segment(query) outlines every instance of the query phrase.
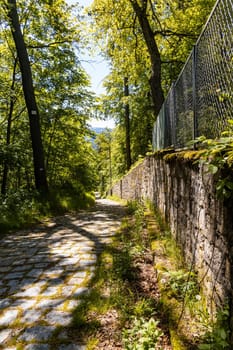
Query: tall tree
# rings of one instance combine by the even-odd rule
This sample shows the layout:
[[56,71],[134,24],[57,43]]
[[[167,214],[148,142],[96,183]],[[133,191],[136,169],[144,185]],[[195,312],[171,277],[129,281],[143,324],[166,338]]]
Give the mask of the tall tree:
[[[117,71],[124,76],[128,76],[129,80],[133,81],[137,75],[137,67],[141,62],[147,71],[148,81],[150,85],[154,114],[156,118],[164,99],[161,81],[161,64],[160,53],[155,38],[152,25],[148,18],[150,9],[148,9],[148,1],[142,1],[142,2],[130,0],[125,1],[121,0],[117,2],[113,1],[106,1],[94,0],[92,7],[92,14],[97,26],[106,31],[108,40],[106,44],[102,40],[100,44],[105,45],[106,54]],[[97,30],[97,35],[102,32]]]
[[111,192],[112,184],[112,178],[113,174],[112,163],[112,135],[110,130],[108,129],[107,129],[101,133],[97,134],[95,140],[95,146],[98,159],[98,170],[100,181],[100,192],[103,194],[106,190],[110,190]]
[[[6,145],[9,146],[11,141],[11,129],[13,116],[13,112],[15,103],[15,97],[13,93],[14,91],[16,78],[16,74],[17,58],[16,58],[14,63],[12,77],[11,91],[9,112],[7,119],[7,123],[6,140]],[[2,181],[1,192],[5,197],[7,190],[7,182],[9,167],[8,161],[9,160],[5,159],[4,163]]]
[[[159,111],[163,98],[162,93],[167,94],[172,82],[176,79],[203,27],[215,0],[192,0],[188,1],[172,0],[94,0],[89,12],[93,19],[92,26],[92,33],[94,27],[95,37],[95,46],[98,41],[100,49],[109,62],[110,72],[104,83],[107,93],[103,100],[104,109],[108,105],[108,115],[114,118],[119,126],[117,130],[117,138],[118,146],[115,146],[113,137],[113,159],[115,153],[121,164],[117,169],[119,175],[127,170],[126,161],[123,165],[123,159],[126,159],[125,125],[124,112],[125,101],[129,104],[130,112],[130,134],[132,162],[136,161],[140,155],[144,155],[151,150],[151,139],[153,124]],[[123,77],[128,77],[128,84],[130,92],[130,96],[126,98],[122,92],[122,83]]]
[[44,192],[48,190],[45,165],[43,148],[41,136],[39,112],[36,101],[34,90],[31,68],[28,54],[26,46],[21,29],[17,9],[16,0],[8,0],[8,14],[10,21],[12,33],[15,44],[20,65],[24,95],[28,113],[30,125],[30,132],[32,145],[34,165],[35,184],[37,190]]
[[147,0],[143,0],[139,2],[136,0],[129,0],[132,6],[139,22],[141,30],[143,34],[150,58],[151,66],[151,73],[149,81],[150,82],[151,92],[154,108],[155,117],[157,116],[164,101],[164,96],[162,88],[161,73],[161,59],[160,54],[157,43],[155,39],[153,28],[149,21],[148,16],[148,10],[149,4],[152,5],[151,1]]
[[[32,69],[32,75],[35,95],[39,103],[40,117],[40,125],[45,158],[47,179],[50,187],[54,187],[58,190],[69,183],[71,185],[82,183],[84,187],[89,189],[95,182],[92,159],[90,148],[86,140],[89,136],[87,124],[90,114],[90,109],[95,98],[89,90],[89,80],[79,60],[77,47],[84,45],[80,40],[80,19],[72,6],[68,6],[65,1],[61,0],[34,2],[27,0],[17,2],[20,25],[22,29],[24,41],[26,45]],[[0,107],[1,111],[0,120],[1,128],[0,147],[0,173],[4,178],[4,162],[7,161],[9,170],[8,183],[8,193],[15,191],[21,186],[30,190],[33,186],[33,157],[30,146],[30,136],[24,98],[22,88],[22,80],[18,64],[15,75],[14,91],[12,87],[12,73],[17,54],[9,24],[9,17],[4,16],[8,11],[1,11],[3,25],[0,29],[0,50],[5,54],[0,56]],[[11,119],[11,138],[10,145],[8,145],[7,126]],[[0,0],[1,8],[7,9],[5,0]],[[14,111],[10,111],[10,102],[14,101]]]
[[130,110],[128,98],[129,98],[129,92],[128,77],[125,77],[124,80],[124,88],[125,106],[124,105],[125,111],[124,115],[125,123],[125,136],[126,154],[126,160],[127,170],[129,170],[131,166],[131,148],[130,143],[131,145],[130,138]]

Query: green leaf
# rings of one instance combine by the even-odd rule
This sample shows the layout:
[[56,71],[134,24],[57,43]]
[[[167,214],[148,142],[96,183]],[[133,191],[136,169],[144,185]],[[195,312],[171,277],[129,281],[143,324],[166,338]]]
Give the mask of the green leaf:
[[229,181],[226,182],[226,187],[231,190],[233,190],[233,182]]
[[213,349],[212,345],[208,344],[202,344],[198,346],[198,349],[201,350],[213,350]]
[[219,332],[221,339],[226,340],[227,336],[225,329],[221,328],[219,331]]
[[216,174],[218,171],[218,167],[217,166],[213,164],[209,164],[208,169],[212,174]]

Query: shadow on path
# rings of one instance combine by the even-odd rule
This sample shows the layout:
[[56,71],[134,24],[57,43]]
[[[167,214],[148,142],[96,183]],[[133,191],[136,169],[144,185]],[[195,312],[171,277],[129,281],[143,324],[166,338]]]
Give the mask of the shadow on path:
[[24,230],[4,237],[0,242],[0,348],[5,349],[10,345],[12,350],[19,346],[23,349],[28,350],[65,349],[69,350],[81,348],[76,344],[69,344],[69,339],[61,338],[55,346],[53,334],[56,330],[69,325],[72,321],[72,312],[80,302],[80,298],[89,291],[89,283],[94,274],[97,258],[104,246],[108,244],[118,228],[121,220],[125,213],[125,208],[114,202],[106,200],[99,200],[91,210],[81,212],[76,215],[67,215],[53,219],[47,225],[39,226],[32,230]]

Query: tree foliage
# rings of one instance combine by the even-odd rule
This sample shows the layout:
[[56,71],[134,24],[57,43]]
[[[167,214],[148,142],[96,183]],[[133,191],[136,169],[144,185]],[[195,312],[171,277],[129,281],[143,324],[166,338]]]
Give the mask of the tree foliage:
[[[172,83],[177,77],[202,29],[215,1],[194,0],[190,1],[170,0],[166,1],[160,0],[129,0],[125,1],[103,0],[94,0],[89,12],[92,19],[93,36],[99,45],[103,55],[109,62],[111,69],[110,73],[105,81],[105,85],[107,93],[103,100],[104,109],[108,111],[108,115],[115,119],[121,131],[120,144],[125,144],[126,129],[124,125],[124,105],[128,103],[130,116],[130,139],[132,163],[141,155],[145,155],[151,149],[152,128],[162,102],[160,83],[165,96]],[[128,97],[124,96],[124,77],[128,78],[129,92]],[[119,152],[126,152],[126,146],[123,146]],[[118,159],[125,158],[121,154],[117,154]]]
[[[43,142],[45,161],[50,191],[54,188],[60,189],[64,188],[81,196],[86,192],[95,188],[97,179],[94,151],[89,140],[89,132],[88,121],[92,105],[96,97],[90,91],[90,84],[89,79],[79,60],[79,52],[84,44],[81,40],[81,31],[82,25],[79,8],[69,7],[65,1],[61,0],[35,2],[30,0],[23,1],[19,0],[17,6],[21,30],[28,54],[38,109],[40,116],[40,129]],[[34,190],[33,158],[26,105],[23,94],[22,81],[18,55],[14,44],[5,0],[0,0],[1,9],[0,46],[1,53],[0,60],[0,123],[1,127],[0,140],[0,172],[2,195],[8,197],[13,193],[23,190],[28,192]]]
[[[112,180],[125,173],[131,164],[151,149],[151,132],[158,111],[172,81],[176,78],[212,7],[214,0],[194,0],[190,1],[170,0],[123,0],[94,0],[88,11],[85,26],[79,6],[68,5],[65,0],[43,0],[36,2],[29,0],[17,0],[17,9],[23,38],[28,55],[37,105],[44,152],[44,157],[49,187],[75,191],[81,195],[87,190],[95,189],[99,180],[102,184],[103,190],[110,185]],[[1,191],[4,198],[18,191],[31,191],[35,188],[30,129],[23,89],[19,58],[12,35],[8,4],[14,4],[13,0],[0,0],[0,48],[1,52],[0,61],[0,167]],[[87,44],[93,47],[97,45],[110,66],[110,73],[105,81],[106,94],[97,99],[90,91],[90,81],[80,62],[79,53]],[[117,126],[113,132],[108,131],[96,139],[96,150],[92,147],[90,130],[88,124],[89,119],[93,114],[115,119]],[[87,42],[87,36],[92,36],[93,41]]]
[[[47,191],[47,182],[45,166],[44,159],[44,154],[41,136],[39,112],[35,96],[32,74],[28,53],[22,31],[20,25],[17,5],[16,4],[16,0],[8,0],[6,9],[13,38],[16,50],[17,60],[18,58],[19,63],[22,81],[22,85],[26,107],[28,112],[29,120],[31,141],[33,154],[33,158],[35,181],[36,189],[39,191]],[[11,104],[12,110],[13,112],[13,105]]]

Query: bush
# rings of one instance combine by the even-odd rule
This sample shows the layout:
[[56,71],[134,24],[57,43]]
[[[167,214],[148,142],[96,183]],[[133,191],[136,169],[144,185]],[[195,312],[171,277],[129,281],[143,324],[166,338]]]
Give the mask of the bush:
[[10,193],[6,196],[0,196],[0,229],[2,233],[4,233],[12,229],[16,229],[27,226],[40,221],[43,218],[54,215],[59,215],[69,211],[78,211],[76,210],[87,208],[95,204],[94,194],[86,193],[82,185],[75,187],[64,186],[63,188],[52,188],[47,195],[42,195],[35,191],[31,192],[21,189],[15,192]]

